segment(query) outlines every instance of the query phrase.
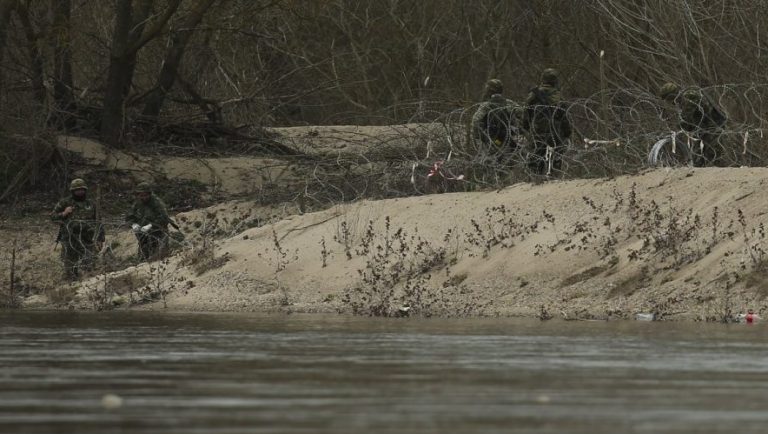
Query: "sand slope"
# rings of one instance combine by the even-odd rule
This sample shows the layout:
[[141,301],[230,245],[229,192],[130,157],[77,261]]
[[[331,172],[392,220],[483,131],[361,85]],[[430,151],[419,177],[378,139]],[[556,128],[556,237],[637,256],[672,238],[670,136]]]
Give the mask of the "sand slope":
[[[426,286],[485,307],[473,313],[574,318],[632,318],[636,312],[655,312],[665,319],[713,320],[750,309],[765,309],[761,265],[762,249],[768,247],[760,231],[768,198],[764,185],[767,169],[690,169],[660,170],[609,180],[581,180],[534,185],[522,184],[491,192],[447,194],[341,205],[326,211],[288,218],[265,226],[250,229],[219,242],[216,253],[230,258],[224,265],[197,276],[183,267],[178,268],[189,288],[169,294],[166,305],[171,309],[217,310],[286,309],[305,311],[332,311],[350,309],[342,302],[344,290],[361,285],[361,272],[371,272],[374,253],[363,253],[368,224],[373,228],[370,251],[385,250],[389,238],[392,259],[403,253],[407,265],[421,242],[424,251],[442,251],[447,259],[423,273],[431,276]],[[393,300],[393,304],[411,304],[406,300]],[[394,273],[393,269],[384,267],[385,273]],[[450,289],[458,284],[462,291]]]
[[[577,319],[633,318],[637,312],[654,312],[660,319],[721,320],[751,309],[762,312],[768,307],[764,257],[768,247],[763,227],[768,197],[764,184],[768,168],[682,168],[650,170],[637,176],[513,185],[499,191],[447,194],[342,204],[324,211],[302,215],[293,203],[266,209],[253,200],[224,201],[214,207],[176,215],[188,234],[187,243],[166,262],[133,266],[106,276],[100,275],[80,283],[71,306],[89,308],[111,303],[113,294],[135,299],[148,287],[162,290],[164,300],[141,304],[134,308],[189,310],[279,310],[321,312],[365,310],[366,304],[385,306],[385,313],[515,315]],[[62,145],[98,167],[118,168],[141,176],[157,171],[170,178],[188,177],[233,195],[253,192],[256,172],[281,169],[262,157],[186,159],[174,157],[146,157],[105,150],[93,142],[64,138]],[[335,142],[311,128],[286,130],[285,140],[294,141],[304,136],[326,140],[326,150]],[[122,231],[117,236],[124,256],[135,249],[131,235]],[[329,128],[330,133],[349,136],[351,127]],[[32,230],[26,244],[48,234]],[[49,305],[37,298],[34,305]],[[48,250],[51,243],[37,243]],[[407,133],[393,130],[396,137]]]

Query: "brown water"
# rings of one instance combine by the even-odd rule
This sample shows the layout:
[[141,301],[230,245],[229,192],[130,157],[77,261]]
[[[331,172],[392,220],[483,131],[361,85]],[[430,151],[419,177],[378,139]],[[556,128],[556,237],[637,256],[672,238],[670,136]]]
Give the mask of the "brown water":
[[[503,319],[451,320],[384,320],[302,315],[117,313],[0,313],[0,433],[597,433],[673,433],[768,432],[768,326],[619,322],[538,322]],[[101,405],[104,394],[118,394],[123,400],[120,408],[106,409]]]

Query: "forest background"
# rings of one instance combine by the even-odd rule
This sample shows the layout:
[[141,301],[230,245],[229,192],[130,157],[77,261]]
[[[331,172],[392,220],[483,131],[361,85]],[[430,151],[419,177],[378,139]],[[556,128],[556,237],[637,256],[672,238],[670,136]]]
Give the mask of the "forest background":
[[[660,85],[668,81],[704,87],[728,112],[734,145],[733,164],[763,163],[762,141],[748,142],[749,133],[763,134],[767,34],[762,17],[768,13],[768,3],[758,0],[681,1],[653,0],[583,0],[570,2],[551,0],[428,0],[417,2],[403,0],[0,0],[0,201],[16,200],[24,191],[65,187],[68,173],[51,137],[64,133],[98,139],[110,147],[128,149],[150,145],[205,146],[274,154],[292,154],[291,150],[269,145],[264,127],[337,124],[384,125],[419,122],[466,123],[488,77],[502,78],[509,98],[522,100],[545,66],[558,68],[578,140],[602,140],[624,144],[620,153],[599,149],[581,159],[581,171],[572,170],[573,176],[602,176],[642,167],[649,141],[674,128],[674,120],[655,95]],[[232,138],[252,145],[232,148]],[[584,162],[603,161],[598,168]]]

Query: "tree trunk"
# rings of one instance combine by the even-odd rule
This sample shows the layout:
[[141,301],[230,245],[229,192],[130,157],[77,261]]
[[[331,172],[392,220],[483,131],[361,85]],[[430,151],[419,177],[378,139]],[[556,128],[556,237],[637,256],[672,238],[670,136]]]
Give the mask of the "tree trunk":
[[107,145],[115,147],[121,144],[123,130],[124,96],[126,89],[126,82],[130,77],[129,69],[133,63],[128,56],[128,46],[131,27],[133,23],[132,16],[132,0],[118,0],[116,6],[116,24],[110,52],[110,62],[107,77],[101,126],[101,138]]
[[71,8],[71,0],[51,0],[51,9],[53,16],[52,22],[53,24],[52,33],[54,40],[53,46],[54,50],[53,91],[55,118],[59,118],[59,127],[68,127],[76,106],[73,89],[73,80],[71,46],[70,28]]
[[128,68],[124,83],[123,94],[124,101],[129,94],[132,86],[138,52],[138,47],[136,50],[129,48],[138,43],[142,36],[148,19],[152,13],[154,0],[139,0],[139,4],[134,10],[132,20],[134,24],[131,29],[128,39],[126,64],[130,65]]
[[183,90],[191,99],[190,103],[197,105],[212,124],[222,124],[223,120],[221,107],[218,105],[217,101],[205,99],[197,92],[192,84],[179,75],[178,74],[176,79]]
[[213,4],[217,0],[201,0],[196,3],[179,30],[173,33],[170,44],[166,52],[163,63],[157,82],[147,96],[147,100],[142,115],[156,119],[159,115],[165,100],[167,94],[173,86],[176,80],[179,65],[180,65],[185,49],[193,34],[196,27],[202,20],[206,12]]
[[141,0],[135,14],[133,10],[133,0],[117,0],[116,7],[116,24],[110,52],[110,61],[104,98],[104,108],[101,127],[101,138],[107,144],[114,147],[121,145],[123,136],[125,108],[126,98],[131,87],[138,51],[154,38],[160,34],[171,17],[179,7],[181,0],[169,0],[165,11],[153,20],[148,19],[152,9],[153,0]]
[[[16,5],[16,0],[0,0],[0,65],[3,65],[5,47],[9,23],[10,23],[11,12]],[[2,68],[0,68],[0,90],[3,87]]]
[[16,11],[18,18],[22,25],[27,42],[31,65],[31,83],[34,101],[38,104],[40,108],[44,108],[46,104],[46,90],[44,84],[44,62],[39,45],[39,38],[31,21],[28,6],[22,2],[18,2]]

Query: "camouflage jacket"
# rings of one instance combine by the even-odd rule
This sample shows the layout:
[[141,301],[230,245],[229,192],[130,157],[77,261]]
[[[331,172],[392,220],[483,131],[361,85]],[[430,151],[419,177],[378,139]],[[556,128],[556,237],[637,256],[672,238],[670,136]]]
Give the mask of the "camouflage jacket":
[[[499,123],[506,124],[507,133],[517,134],[523,112],[522,107],[517,103],[498,94],[495,94],[487,101],[482,102],[472,117],[472,134],[474,138],[483,141],[488,141],[489,136],[497,135],[492,131],[497,128],[492,124]],[[492,139],[496,139],[496,137],[489,137]]]
[[[71,237],[75,237],[85,242],[90,242],[94,241],[103,242],[105,238],[104,227],[98,220],[96,208],[89,199],[77,200],[71,196],[60,200],[55,206],[50,217],[53,221],[60,222],[60,228],[57,241],[61,241]],[[66,208],[71,206],[75,210],[65,218],[60,215]]]
[[694,132],[698,130],[716,130],[723,127],[727,119],[726,115],[714,104],[710,98],[703,94],[700,89],[691,88],[682,92],[676,99],[676,103],[680,111],[680,127],[686,131],[690,132]]
[[143,226],[151,223],[155,229],[166,230],[170,220],[165,205],[160,198],[152,194],[149,200],[145,203],[139,200],[135,201],[130,212],[126,217],[126,222]]
[[537,136],[553,136],[562,139],[570,138],[571,132],[571,126],[558,89],[546,84],[533,88],[526,99],[526,106],[522,124],[524,129]]

